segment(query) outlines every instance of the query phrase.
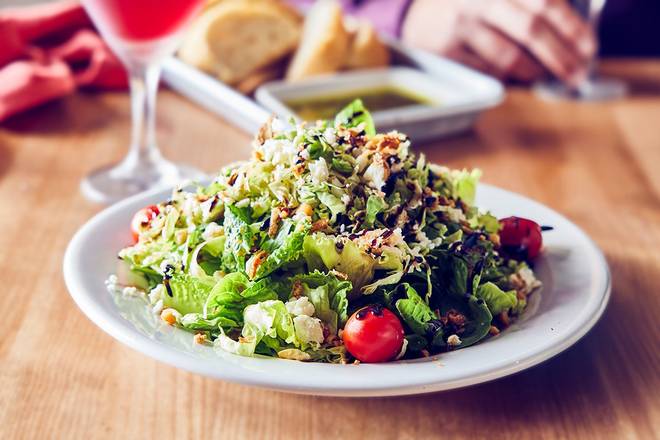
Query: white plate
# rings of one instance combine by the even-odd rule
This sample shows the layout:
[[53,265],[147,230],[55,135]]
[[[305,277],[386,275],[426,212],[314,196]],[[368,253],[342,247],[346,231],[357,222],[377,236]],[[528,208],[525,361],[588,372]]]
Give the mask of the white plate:
[[531,218],[542,224],[555,226],[555,230],[544,234],[547,249],[535,268],[544,285],[543,290],[532,295],[528,309],[516,323],[498,336],[470,347],[430,358],[381,364],[341,365],[308,363],[270,358],[250,358],[215,352],[212,348],[194,344],[190,333],[165,325],[149,312],[140,298],[125,298],[108,294],[103,282],[115,269],[117,262],[116,252],[130,241],[129,224],[132,214],[140,208],[166,199],[169,194],[163,191],[140,194],[110,207],[85,224],[76,234],[68,246],[64,260],[65,281],[76,303],[90,319],[105,331],[123,343],[149,356],[174,366],[218,379],[298,393],[344,396],[380,396],[422,393],[458,388],[499,378],[533,366],[569,348],[594,325],[605,309],[610,294],[610,279],[608,266],[601,252],[581,230],[565,218],[547,207],[519,195],[483,184],[479,189],[477,203],[500,217],[515,215]]

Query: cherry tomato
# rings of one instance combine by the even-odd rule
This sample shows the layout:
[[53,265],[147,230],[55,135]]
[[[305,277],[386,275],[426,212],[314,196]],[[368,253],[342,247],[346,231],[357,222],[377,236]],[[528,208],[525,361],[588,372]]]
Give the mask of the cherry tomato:
[[346,323],[342,335],[345,347],[353,356],[362,362],[373,363],[389,361],[395,358],[401,350],[404,337],[404,331],[401,323],[396,315],[390,311],[378,305],[371,305],[362,308],[353,314]]
[[499,233],[501,247],[505,255],[519,259],[532,260],[538,256],[542,247],[542,228],[535,222],[528,219],[517,217],[509,217],[500,220],[501,229]]
[[156,205],[151,205],[136,212],[131,222],[131,231],[134,242],[138,242],[139,238],[139,232],[143,229],[158,215],[160,211]]

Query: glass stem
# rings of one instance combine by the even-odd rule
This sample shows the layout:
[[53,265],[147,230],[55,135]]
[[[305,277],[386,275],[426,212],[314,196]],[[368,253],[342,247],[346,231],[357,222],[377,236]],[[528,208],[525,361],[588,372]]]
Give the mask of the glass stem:
[[162,158],[157,146],[156,135],[156,97],[161,70],[160,65],[156,63],[149,65],[135,65],[128,68],[131,100],[132,128],[130,150],[126,159],[134,164],[158,163]]

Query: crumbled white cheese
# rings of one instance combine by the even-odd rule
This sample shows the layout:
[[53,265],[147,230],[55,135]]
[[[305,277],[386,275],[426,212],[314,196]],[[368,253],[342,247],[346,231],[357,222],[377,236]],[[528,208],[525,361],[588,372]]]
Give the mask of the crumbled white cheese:
[[313,316],[315,312],[315,308],[313,304],[309,301],[309,298],[305,296],[301,296],[300,298],[292,298],[285,304],[287,311],[291,314],[295,316],[299,316],[304,315],[309,316]]
[[108,277],[105,282],[105,285],[109,293],[114,294],[120,293],[121,291],[121,286],[119,285],[118,278],[117,276],[113,274]]
[[513,278],[517,275],[524,284],[523,293],[528,294],[530,293],[535,289],[541,286],[541,282],[536,278],[533,272],[529,267],[523,266],[517,272],[517,273],[512,275]]
[[293,165],[296,159],[297,151],[295,144],[287,139],[267,139],[261,147],[265,162],[269,162],[275,165],[279,164],[289,166]]
[[466,220],[466,219],[465,215],[461,209],[449,207],[446,207],[446,211],[448,218],[450,221],[455,223],[459,223]]
[[317,160],[310,163],[309,168],[312,180],[315,184],[319,184],[325,182],[329,177],[329,171],[325,159],[321,157]]
[[223,227],[214,222],[210,222],[206,227],[202,234],[202,240],[207,241],[211,239],[222,235],[224,230],[223,231]]
[[258,328],[263,329],[268,329],[272,327],[273,321],[274,316],[270,313],[258,303],[247,306],[244,310],[244,321],[249,322],[254,325]]
[[324,340],[323,331],[320,319],[304,315],[294,317],[293,319],[296,336],[301,343],[315,342],[321,344]]
[[126,286],[121,289],[121,293],[124,297],[139,296],[140,296],[144,295],[144,291],[133,286]]
[[344,194],[341,196],[341,200],[344,205],[348,205],[350,203],[351,199],[351,198],[348,194]]
[[387,179],[387,170],[382,160],[374,160],[367,168],[364,173],[363,176],[368,185],[380,191],[385,184]]
[[144,291],[136,287],[132,286],[127,286],[120,284],[117,276],[113,274],[108,277],[105,281],[105,285],[109,293],[114,294],[120,294],[125,297],[136,296],[142,296],[146,293]]
[[336,133],[334,128],[330,127],[329,127],[327,128],[326,128],[323,134],[324,139],[331,145],[333,145],[337,142],[337,138]]
[[164,286],[161,284],[159,284],[151,290],[148,295],[148,297],[150,301],[150,303],[154,304],[155,303],[163,298]]
[[450,346],[454,347],[460,345],[462,342],[458,335],[454,334],[453,334],[448,337],[447,342]]
[[421,230],[416,231],[416,239],[418,242],[420,248],[425,249],[432,250],[442,244],[442,238],[440,237],[432,240],[428,238],[428,236]]

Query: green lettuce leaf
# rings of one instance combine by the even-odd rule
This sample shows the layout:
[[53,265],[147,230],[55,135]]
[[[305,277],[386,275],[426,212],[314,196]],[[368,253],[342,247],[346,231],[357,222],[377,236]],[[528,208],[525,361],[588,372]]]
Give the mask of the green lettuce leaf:
[[176,273],[169,279],[164,280],[166,294],[163,295],[163,305],[174,309],[178,311],[182,314],[202,312],[206,301],[215,284],[215,279],[208,277],[201,278],[192,276],[184,273]]
[[478,182],[482,174],[480,170],[476,169],[470,171],[466,170],[455,170],[451,172],[451,175],[453,187],[453,194],[455,198],[459,198],[469,205],[474,204]]
[[171,260],[173,255],[178,255],[175,244],[172,242],[160,240],[154,241],[140,242],[130,247],[123,249],[119,252],[119,258],[129,265],[130,270],[135,272],[145,277],[148,281],[150,287],[153,287],[162,281],[162,275],[160,272],[160,266],[165,259]]
[[361,99],[356,99],[338,113],[335,118],[335,124],[349,128],[356,127],[362,123],[365,123],[364,127],[365,133],[369,136],[374,136],[376,132],[374,123],[370,113],[366,109]]
[[407,283],[403,283],[389,294],[390,301],[395,292],[401,293],[405,293],[405,297],[396,300],[393,305],[396,309],[403,320],[414,333],[421,336],[426,336],[428,329],[428,322],[438,319],[430,308],[414,288]]
[[250,219],[246,212],[230,204],[225,211],[224,226],[226,239],[222,257],[222,263],[228,272],[244,271],[245,267],[246,255],[250,253],[255,240],[255,236],[254,232],[250,226]]
[[456,297],[463,297],[467,291],[467,285],[469,273],[469,268],[467,262],[461,258],[444,249],[436,249],[428,259],[432,263],[434,284],[433,282],[434,291],[437,290],[440,295],[433,295],[434,299],[445,294],[452,295]]
[[222,332],[214,342],[214,346],[224,351],[242,356],[250,356],[254,355],[258,341],[255,336],[243,337],[236,341],[227,336]]
[[205,241],[197,245],[189,257],[188,268],[188,274],[201,278],[213,275],[214,272],[220,269],[221,261],[219,257],[225,245],[225,236],[222,236]]
[[331,221],[334,222],[338,214],[346,212],[346,206],[339,198],[332,194],[328,192],[321,192],[317,193],[317,197],[322,204],[328,207],[330,211],[331,215]]
[[365,224],[372,227],[376,219],[377,214],[384,211],[388,206],[383,198],[375,195],[370,195],[367,201],[366,214]]
[[332,334],[336,334],[338,327],[343,325],[348,318],[348,294],[351,290],[352,286],[350,281],[339,280],[336,276],[315,271],[308,274],[300,275],[293,277],[292,282],[301,282],[303,289],[303,294],[308,297],[310,301],[315,307],[315,315],[327,324],[330,328]]
[[478,287],[476,294],[477,297],[483,299],[492,315],[497,315],[501,313],[517,307],[518,305],[518,300],[515,290],[505,291],[501,290],[498,286],[491,282],[486,282]]
[[478,215],[477,220],[477,226],[481,227],[488,233],[492,234],[497,233],[500,229],[500,225],[499,221],[496,217],[489,213],[487,213]]
[[[453,309],[465,315],[467,319],[467,321],[460,335],[461,343],[457,348],[464,348],[473,344],[484,338],[488,334],[492,320],[492,315],[484,301],[474,296],[470,296],[467,298],[444,297],[441,302],[440,309],[441,314],[446,314],[449,310]],[[446,341],[439,341],[434,338],[434,344],[440,346]],[[447,337],[451,335],[446,334]]]
[[283,224],[275,238],[267,247],[271,251],[264,262],[259,266],[254,277],[257,279],[267,276],[276,270],[282,267],[291,265],[301,261],[303,252],[303,244],[309,230],[310,226],[308,222],[303,223],[292,232],[290,232],[293,226],[293,221],[289,220]]
[[295,329],[291,315],[287,311],[283,302],[279,300],[268,300],[248,305],[243,312],[244,323],[241,337],[237,342],[222,333],[216,341],[216,346],[226,351],[245,356],[252,356],[256,351],[271,355],[285,348],[293,346],[299,347],[300,345],[295,333]]
[[207,319],[218,317],[223,317],[235,321],[239,326],[243,324],[242,320],[243,310],[249,305],[263,301],[277,298],[277,294],[270,285],[269,280],[265,279],[257,282],[251,282],[244,273],[236,272],[227,275],[217,282],[210,292],[204,305],[204,311]]
[[228,329],[239,327],[238,323],[228,318],[221,316],[217,316],[213,318],[209,319],[204,318],[202,313],[189,313],[181,317],[180,322],[181,326],[187,329],[197,331],[203,331],[218,332],[221,328]]
[[303,255],[310,271],[316,270],[326,272],[333,269],[338,271],[347,275],[352,284],[355,293],[364,285],[373,279],[376,264],[376,260],[362,251],[351,241],[346,241],[340,251],[336,248],[334,237],[320,233],[315,233],[305,237],[303,245]]

